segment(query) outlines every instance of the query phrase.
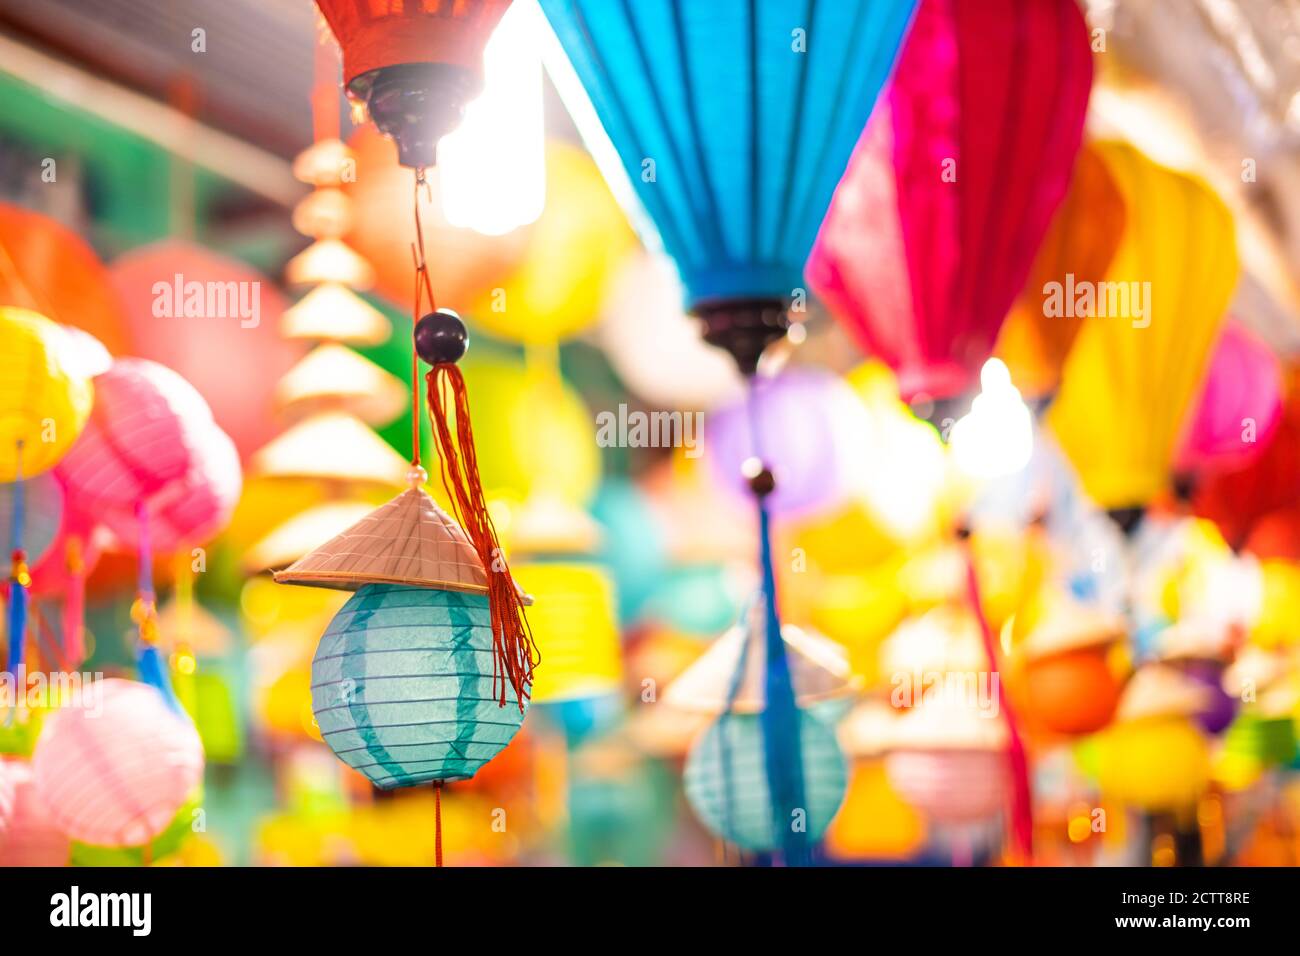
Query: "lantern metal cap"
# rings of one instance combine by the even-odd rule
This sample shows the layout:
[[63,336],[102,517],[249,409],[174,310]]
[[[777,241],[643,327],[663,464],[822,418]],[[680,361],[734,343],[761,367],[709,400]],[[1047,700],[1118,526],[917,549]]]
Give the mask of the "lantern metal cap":
[[482,594],[488,593],[487,572],[463,529],[418,484],[413,486],[275,575],[276,582],[349,590],[380,583]]

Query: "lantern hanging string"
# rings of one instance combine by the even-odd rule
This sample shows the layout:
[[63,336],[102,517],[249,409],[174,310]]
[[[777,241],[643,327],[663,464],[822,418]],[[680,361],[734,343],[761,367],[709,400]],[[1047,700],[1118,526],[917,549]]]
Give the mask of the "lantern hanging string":
[[[1030,785],[1026,751],[1017,716],[1010,702],[1003,682],[998,681],[998,701],[1001,712],[1005,715],[1008,732],[1008,754],[1012,788],[1011,823],[1016,849],[1021,865],[1029,865],[1032,860],[1032,793]],[[978,625],[988,666],[995,673],[998,668],[996,640],[982,608],[977,572],[968,537],[964,537],[962,547],[964,556],[967,599]]]
[[153,584],[153,566],[150,531],[147,508],[143,500],[138,500],[135,508],[138,530],[139,568],[137,599],[132,610],[132,618],[138,627],[137,666],[141,680],[157,689],[171,709],[180,716],[186,714],[173,689],[167,670],[167,664],[158,647],[159,636],[155,595]]
[[30,580],[23,543],[25,512],[25,487],[22,468],[23,441],[15,442],[16,454],[16,468],[15,479],[12,484],[11,571],[9,583],[7,631],[9,646],[8,651],[7,672],[17,681],[24,680],[19,673],[24,665],[28,607],[28,590]]
[[766,498],[775,488],[763,486],[762,471],[767,468],[762,455],[762,430],[758,414],[756,377],[752,376],[748,380],[747,402],[752,444],[760,470],[751,480],[759,515],[760,565],[764,601],[765,657],[764,705],[761,720],[767,778],[775,831],[782,835],[781,843],[785,864],[795,866],[805,865],[808,860],[807,833],[788,825],[790,811],[805,806],[800,722],[787,655],[782,635],[777,596],[770,509]]
[[[494,645],[494,694],[502,708],[507,704],[507,684],[513,689],[518,707],[523,712],[539,656],[523,609],[522,596],[507,566],[486,502],[478,467],[470,417],[467,390],[462,373],[453,361],[436,364],[426,376],[426,394],[443,483],[457,520],[476,551],[486,574]],[[414,322],[420,321],[425,295],[432,311],[437,307],[425,251],[420,206],[422,191],[430,198],[424,167],[416,168],[413,208],[415,235],[412,251],[415,262]],[[419,465],[418,356],[413,343],[413,464]]]
[[70,669],[79,667],[85,660],[84,631],[85,570],[82,539],[74,534],[66,541],[64,557],[68,580],[63,609],[63,631],[64,655]]

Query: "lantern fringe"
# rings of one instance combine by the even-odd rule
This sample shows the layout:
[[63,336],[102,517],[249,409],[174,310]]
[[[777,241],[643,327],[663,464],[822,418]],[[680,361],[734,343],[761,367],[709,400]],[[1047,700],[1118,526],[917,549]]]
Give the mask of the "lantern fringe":
[[[486,504],[476,457],[466,386],[462,373],[454,363],[440,363],[426,375],[427,394],[440,462],[443,485],[451,500],[455,515],[476,551],[486,573],[494,644],[494,667],[493,690],[502,708],[507,703],[506,684],[513,688],[521,713],[528,697],[534,670],[540,660],[523,608],[521,596],[506,563]],[[453,433],[450,419],[454,413],[455,429]]]
[[17,680],[24,665],[30,577],[26,562],[26,554],[22,546],[25,511],[25,492],[22,465],[23,442],[16,442],[16,473],[12,488],[11,563],[11,574],[9,578],[7,620],[8,649],[7,672]]
[[172,686],[166,661],[158,647],[159,636],[153,582],[153,563],[147,510],[143,501],[138,501],[135,510],[139,532],[139,563],[138,594],[131,617],[138,627],[137,668],[141,680],[159,691],[168,707],[179,716],[189,719]]
[[435,807],[435,865],[440,868],[443,866],[441,802],[442,780],[434,781]]
[[[1006,721],[1008,732],[1008,754],[1012,787],[1011,821],[1013,838],[1020,863],[1030,865],[1033,855],[1032,800],[1026,751],[1017,715],[1010,703],[1003,681],[998,681],[998,702]],[[999,671],[995,637],[983,611],[974,559],[968,540],[963,545],[966,573],[967,598],[978,625],[988,665],[993,672]]]
[[69,668],[79,668],[85,659],[84,614],[85,592],[85,570],[81,539],[74,537],[68,540],[65,551],[65,557],[68,579],[63,608],[63,633],[64,657]]

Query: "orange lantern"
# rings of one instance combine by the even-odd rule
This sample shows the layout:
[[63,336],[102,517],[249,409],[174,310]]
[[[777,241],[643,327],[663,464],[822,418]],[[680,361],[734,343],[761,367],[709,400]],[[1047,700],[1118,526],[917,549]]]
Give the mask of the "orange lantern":
[[511,0],[386,0],[317,0],[317,5],[342,49],[344,80],[350,101],[365,109],[378,128],[398,144],[400,163],[413,168],[434,166],[437,140],[459,124],[466,104],[480,92],[483,82],[483,50],[492,32],[508,8]]
[[1119,701],[1122,684],[1111,663],[1111,648],[1124,638],[1124,621],[1098,609],[1061,601],[1055,603],[1041,618],[1021,648],[1025,661],[1023,675],[1024,710],[1032,724],[1055,734],[1080,735],[1099,730],[1111,721]]

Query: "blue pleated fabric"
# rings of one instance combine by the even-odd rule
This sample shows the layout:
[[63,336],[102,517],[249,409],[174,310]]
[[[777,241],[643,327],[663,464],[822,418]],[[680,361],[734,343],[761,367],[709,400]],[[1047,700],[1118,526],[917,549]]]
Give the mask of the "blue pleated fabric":
[[839,178],[892,67],[915,8],[915,0],[541,0],[541,5],[584,86],[640,200],[681,273],[689,305],[740,297],[787,298],[804,285],[803,268]]
[[312,667],[313,711],[323,738],[338,757],[383,789],[468,779],[505,747],[522,725],[523,715],[510,688],[503,708],[493,693],[493,642],[489,604],[485,595],[388,585],[368,585],[360,589],[335,616],[319,643]]

